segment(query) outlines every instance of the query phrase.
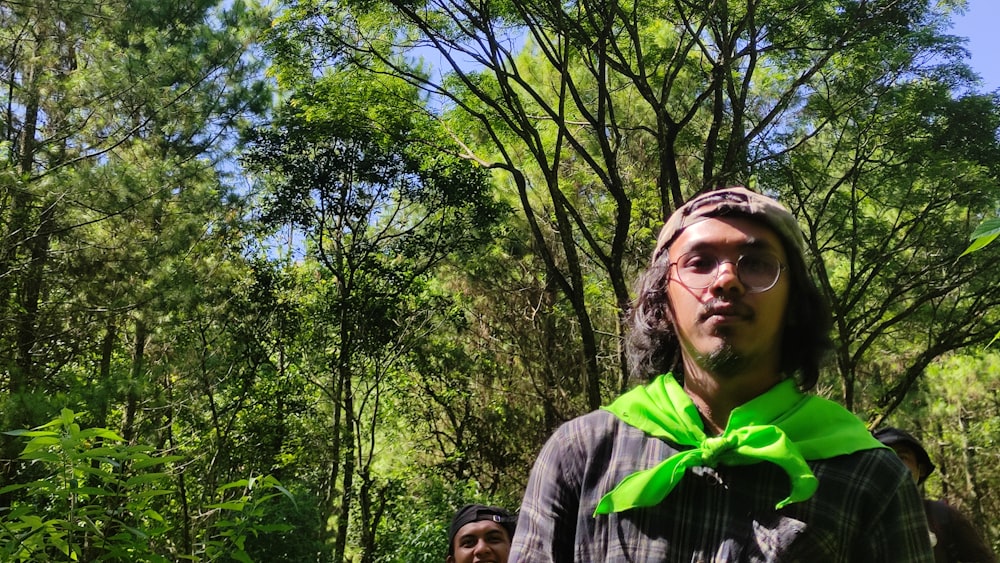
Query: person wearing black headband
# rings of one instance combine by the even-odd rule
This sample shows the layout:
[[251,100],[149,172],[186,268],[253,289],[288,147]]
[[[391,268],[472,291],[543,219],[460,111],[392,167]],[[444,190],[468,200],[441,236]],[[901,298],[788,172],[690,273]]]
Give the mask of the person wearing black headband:
[[469,504],[458,510],[452,520],[449,530],[449,548],[445,563],[507,563],[512,539],[515,530],[516,516],[509,511],[499,507],[476,504]]

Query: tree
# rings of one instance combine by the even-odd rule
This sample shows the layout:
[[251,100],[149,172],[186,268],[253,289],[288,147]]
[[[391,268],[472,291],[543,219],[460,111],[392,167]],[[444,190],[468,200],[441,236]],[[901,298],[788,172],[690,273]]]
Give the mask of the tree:
[[[448,278],[453,287],[476,290],[466,313],[488,327],[477,332],[508,337],[491,343],[486,356],[500,365],[525,343],[513,369],[538,386],[532,399],[539,407],[522,409],[547,428],[629,385],[620,346],[621,320],[630,300],[626,279],[645,262],[660,222],[689,195],[725,184],[745,183],[785,201],[802,217],[818,275],[837,316],[835,371],[821,389],[877,422],[898,408],[936,358],[996,334],[996,317],[986,313],[997,293],[982,282],[990,266],[985,256],[954,265],[974,221],[995,208],[997,99],[970,91],[972,73],[964,66],[961,39],[946,35],[949,14],[960,2],[882,1],[844,4],[820,1],[582,3],[433,1],[358,3],[347,0],[302,3],[282,14],[274,28],[299,55],[293,74],[337,73],[358,67],[420,87],[433,104],[414,104],[414,111],[432,113],[462,148],[462,156],[493,170],[498,194],[521,207],[523,223],[510,225],[526,244],[497,245],[500,275],[485,278],[510,282],[510,294],[532,295],[538,316],[526,322],[492,304],[521,303],[493,287],[482,290],[474,268]],[[454,439],[474,428],[474,419],[463,417],[463,398],[439,382],[424,390],[438,405],[435,431],[448,435],[440,449],[455,451]],[[558,350],[558,371],[575,352],[583,369],[566,368],[578,381],[547,377],[547,351],[522,335],[520,328],[550,329],[559,336],[539,340],[577,346],[572,354]],[[517,280],[517,264],[543,265]],[[481,351],[473,334],[463,349]],[[474,264],[489,273],[488,260]]]
[[[242,260],[238,248],[240,210],[223,170],[237,132],[252,115],[266,110],[270,97],[259,76],[260,64],[247,57],[256,33],[266,18],[261,10],[238,1],[220,9],[215,2],[51,2],[43,0],[0,5],[0,49],[4,54],[3,132],[0,179],[0,349],[5,362],[2,374],[4,428],[34,427],[66,406],[78,410],[85,421],[98,427],[115,427],[128,444],[148,441],[160,446],[170,441],[175,403],[167,404],[176,375],[164,363],[186,327],[181,321],[219,306],[208,301],[222,292],[195,292],[200,288],[224,287]],[[18,462],[15,441],[4,438],[3,482],[29,482],[36,468]],[[191,541],[178,541],[183,555],[192,554]],[[6,506],[18,492],[12,490],[0,503]],[[185,519],[177,534],[191,532]]]
[[[484,171],[443,151],[434,124],[409,111],[416,91],[404,84],[361,72],[324,75],[312,83],[300,82],[272,128],[258,130],[244,161],[261,182],[262,223],[276,227],[291,225],[303,234],[307,271],[314,279],[307,316],[317,318],[301,344],[299,365],[322,393],[330,431],[325,456],[333,465],[326,495],[327,509],[337,518],[334,560],[342,561],[348,548],[348,529],[359,535],[362,560],[373,561],[376,535],[391,491],[391,483],[380,479],[375,469],[388,376],[422,333],[438,305],[426,297],[428,277],[445,257],[471,248],[487,237],[502,208],[491,200]],[[315,344],[321,353],[309,352]]]
[[879,94],[840,120],[821,112],[819,118],[836,123],[830,132],[816,135],[781,166],[778,175],[762,174],[768,184],[789,186],[800,217],[808,226],[811,251],[822,260],[818,274],[834,312],[837,349],[835,353],[841,398],[847,406],[868,413],[874,425],[898,407],[934,360],[952,351],[989,340],[997,329],[997,316],[988,313],[1000,301],[1000,293],[989,280],[990,257],[958,260],[973,218],[997,205],[996,163],[1000,161],[1000,147],[993,133],[1000,127],[1000,112],[994,97],[971,94],[954,100],[945,84],[927,80],[901,85],[888,84]]
[[[626,278],[651,244],[651,230],[688,195],[723,184],[750,183],[759,172],[807,148],[809,140],[840,125],[887,85],[929,75],[931,65],[959,60],[958,40],[938,33],[946,16],[925,1],[873,2],[836,7],[827,2],[754,1],[740,4],[649,2],[626,5],[604,2],[571,3],[430,1],[416,4],[389,0],[375,9],[350,2],[322,2],[286,12],[281,21],[316,53],[311,65],[347,60],[408,80],[442,102],[440,116],[464,147],[466,157],[503,172],[524,213],[535,253],[544,262],[547,279],[572,306],[586,372],[585,392],[590,409],[602,402],[602,381],[617,368],[616,389],[624,388],[626,368],[614,335],[595,314],[599,306],[587,288],[606,283],[621,314],[630,301]],[[417,52],[440,61],[430,72],[412,64]],[[610,350],[620,352],[614,368],[598,360]],[[961,65],[949,85],[969,74]],[[766,187],[787,194],[780,184]]]

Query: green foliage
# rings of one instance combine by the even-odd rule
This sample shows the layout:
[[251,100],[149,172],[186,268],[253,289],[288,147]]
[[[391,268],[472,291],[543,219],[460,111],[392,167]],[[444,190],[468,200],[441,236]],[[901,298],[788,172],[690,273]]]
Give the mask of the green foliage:
[[222,502],[210,504],[205,507],[211,511],[219,513],[219,517],[213,521],[213,532],[204,542],[205,559],[215,561],[231,558],[244,563],[249,563],[253,561],[246,549],[248,538],[265,538],[272,534],[287,532],[293,529],[291,525],[282,523],[269,523],[265,520],[280,494],[294,503],[294,496],[271,476],[243,479],[223,485],[217,489],[218,497],[229,497]]
[[[0,142],[0,322],[0,410],[7,428],[33,428],[70,404],[88,414],[5,436],[3,473],[0,560],[76,560],[441,561],[452,511],[477,499],[514,507],[538,446],[558,424],[628,386],[621,344],[629,281],[644,264],[663,217],[688,195],[720,184],[745,182],[777,194],[799,214],[838,320],[838,389],[860,410],[935,422],[949,466],[965,466],[933,482],[931,490],[972,507],[975,486],[992,495],[996,417],[969,418],[990,409],[990,362],[953,369],[955,380],[925,369],[939,355],[985,342],[999,333],[992,220],[984,223],[959,261],[971,220],[996,212],[998,99],[971,92],[958,38],[940,34],[956,1],[669,3],[656,0],[610,6],[531,1],[308,0],[283,5],[274,19],[256,2],[105,1],[0,3],[0,39],[10,71],[0,118],[9,131]],[[237,141],[273,98],[281,102],[274,115]],[[281,92],[268,92],[259,47]],[[181,455],[185,463],[153,463]]]
[[[243,521],[244,530],[249,532],[242,541],[246,553],[255,561],[266,563],[298,563],[302,562],[323,563],[332,562],[332,553],[322,534],[325,524],[321,521],[322,513],[320,509],[323,500],[310,492],[305,483],[299,482],[284,489],[272,478],[268,478],[276,490],[283,491],[281,495],[269,494],[253,498],[254,507],[251,513],[246,510],[239,516]],[[265,496],[269,497],[267,502],[262,502]],[[266,485],[258,483],[258,488]]]
[[926,376],[912,402],[893,421],[893,425],[907,428],[920,437],[937,468],[925,484],[927,497],[944,499],[971,519],[995,549],[1000,546],[1000,524],[995,517],[1000,509],[1000,443],[997,438],[1000,431],[1000,405],[997,401],[997,390],[1000,386],[1000,353],[981,351],[949,355],[928,368]]
[[[177,494],[175,475],[171,469],[183,457],[159,454],[152,447],[126,444],[118,434],[103,428],[81,428],[77,422],[78,414],[64,408],[59,418],[34,429],[9,431],[4,434],[27,439],[19,460],[44,468],[42,477],[29,483],[10,485],[0,489],[0,494],[16,493],[17,500],[0,517],[0,560],[22,562],[59,560],[82,561],[130,561],[165,562],[175,560],[167,555],[168,534],[174,526],[164,512],[170,498]],[[204,505],[208,522],[200,555],[180,555],[181,559],[196,561],[253,561],[246,545],[256,545],[262,561],[297,561],[302,559],[271,558],[270,551],[260,550],[270,537],[281,537],[295,528],[290,524],[270,521],[280,496],[295,506],[294,496],[270,475],[239,480],[218,487],[215,497],[223,500]]]
[[[295,277],[303,328],[289,344],[296,359],[294,370],[316,386],[315,411],[328,420],[318,426],[337,429],[332,435],[314,435],[315,453],[330,464],[337,495],[329,494],[322,512],[335,528],[334,558],[340,560],[356,549],[366,561],[374,556],[377,532],[396,482],[382,473],[377,459],[386,435],[381,427],[391,416],[384,406],[392,390],[387,376],[422,339],[447,301],[428,294],[428,282],[444,260],[468,254],[490,237],[505,208],[494,202],[486,170],[458,156],[445,131],[422,111],[417,90],[404,82],[360,70],[356,72],[326,73],[295,79],[296,90],[280,109],[273,125],[256,129],[242,158],[258,189],[261,224],[268,229],[291,228],[303,238],[304,261],[288,265],[286,272]],[[284,59],[287,44],[275,45],[278,68],[296,68],[297,61]]]
[[81,429],[76,422],[77,414],[64,408],[59,418],[32,430],[14,430],[5,434],[28,439],[19,459],[46,468],[44,477],[31,482],[4,487],[0,493],[16,492],[18,497],[8,513],[0,515],[0,557],[5,561],[45,561],[52,557],[77,561],[122,560],[169,561],[150,549],[172,528],[159,510],[161,496],[172,494],[172,477],[163,468],[180,460],[178,456],[156,455],[151,447],[127,445],[116,433],[102,428]]

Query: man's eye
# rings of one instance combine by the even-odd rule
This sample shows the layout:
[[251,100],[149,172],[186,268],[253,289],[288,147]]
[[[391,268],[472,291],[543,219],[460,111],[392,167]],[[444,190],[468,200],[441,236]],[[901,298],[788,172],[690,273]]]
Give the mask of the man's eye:
[[681,264],[682,267],[687,270],[698,273],[707,273],[713,271],[716,266],[716,259],[710,256],[698,254],[692,254],[684,257]]
[[767,261],[764,257],[746,256],[740,261],[740,267],[744,269],[747,273],[763,271],[767,269]]
[[771,274],[777,266],[777,260],[769,255],[745,255],[740,259],[739,266],[742,272],[748,274]]

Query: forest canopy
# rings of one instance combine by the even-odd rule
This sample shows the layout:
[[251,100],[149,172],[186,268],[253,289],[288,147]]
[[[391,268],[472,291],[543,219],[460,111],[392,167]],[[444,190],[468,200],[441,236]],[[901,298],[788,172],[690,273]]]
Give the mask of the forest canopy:
[[995,548],[1000,546],[1000,450],[997,445],[1000,312],[996,234],[1000,205],[1000,92],[984,92],[951,25],[964,0],[747,0],[742,2],[485,0],[314,0],[265,6],[252,1],[56,2],[0,3],[3,102],[0,112],[0,431],[0,559],[5,561],[98,560],[439,562],[445,555],[447,523],[456,507],[475,500],[516,508],[537,449],[561,422],[600,406],[633,385],[622,344],[635,275],[647,264],[657,230],[670,212],[696,193],[741,184],[778,199],[794,212],[806,234],[810,268],[834,314],[833,348],[817,392],[843,404],[870,425],[902,426],[923,439],[939,469],[924,487],[968,514]]

